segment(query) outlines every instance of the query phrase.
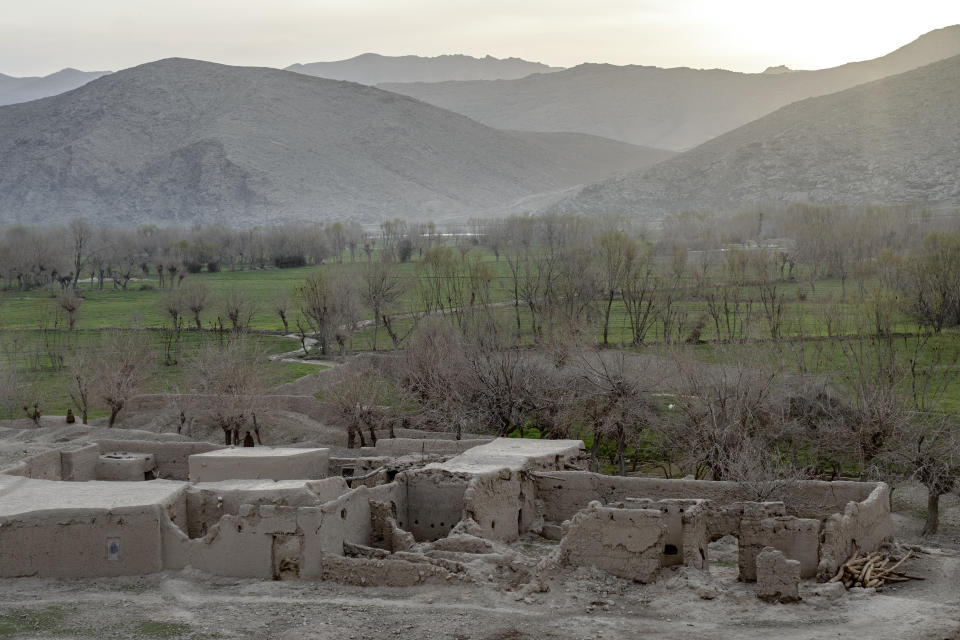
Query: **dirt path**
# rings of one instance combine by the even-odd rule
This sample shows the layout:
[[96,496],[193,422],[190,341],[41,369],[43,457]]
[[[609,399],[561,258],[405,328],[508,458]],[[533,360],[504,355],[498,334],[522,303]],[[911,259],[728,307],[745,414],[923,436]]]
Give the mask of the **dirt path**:
[[[321,366],[329,369],[333,367],[338,366],[338,362],[331,360],[315,360],[305,359],[302,357],[303,347],[290,351],[272,355],[268,359],[272,361],[287,362],[311,365]],[[309,349],[317,344],[317,340],[306,336],[303,341]],[[300,343],[301,337],[295,334],[288,334],[281,337],[292,339]]]

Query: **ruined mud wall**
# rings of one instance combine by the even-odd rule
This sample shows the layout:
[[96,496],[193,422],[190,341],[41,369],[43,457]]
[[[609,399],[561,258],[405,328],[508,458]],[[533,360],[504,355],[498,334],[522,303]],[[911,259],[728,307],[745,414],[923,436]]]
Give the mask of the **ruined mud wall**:
[[668,534],[666,515],[658,509],[623,509],[602,507],[597,501],[572,517],[564,527],[565,532],[558,549],[558,560],[563,564],[596,567],[619,577],[645,583],[654,581],[661,566],[661,558]]
[[187,480],[189,475],[188,458],[192,455],[226,448],[212,443],[180,441],[169,442],[138,440],[128,440],[94,439],[100,447],[101,453],[119,452],[146,453],[153,454],[156,463],[158,477],[167,479],[182,480]]
[[464,514],[474,520],[480,527],[484,538],[509,542],[515,540],[528,529],[536,518],[535,489],[533,481],[524,473],[503,469],[498,472],[478,475],[470,479],[463,497],[463,508]]
[[68,481],[82,482],[96,479],[96,472],[99,461],[100,453],[99,445],[94,443],[72,450],[61,450],[61,474],[63,480]]
[[738,556],[739,576],[742,581],[755,581],[757,577],[757,556],[768,546],[783,553],[786,557],[799,562],[801,575],[805,578],[815,577],[820,559],[820,521],[816,519],[804,519],[788,516],[745,521],[741,523],[738,539],[739,543]]
[[270,505],[296,507],[318,506],[336,498],[349,490],[344,478],[334,477],[326,479],[308,482],[294,481],[268,482],[256,480],[235,480],[212,483],[198,483],[189,488],[187,494],[187,511],[188,533],[191,538],[203,537],[225,515],[238,515],[242,505]]
[[883,483],[877,483],[866,499],[860,502],[849,502],[841,512],[832,515],[824,522],[821,546],[821,557],[817,573],[819,579],[829,579],[855,550],[862,552],[874,550],[882,543],[893,538],[893,529],[889,509],[890,491],[889,486]]
[[324,557],[343,556],[344,543],[368,546],[372,529],[370,507],[370,498],[386,502],[403,501],[398,485],[390,484],[372,489],[361,486],[319,506],[303,507],[267,505],[241,505],[236,515],[224,515],[202,538],[190,539],[183,530],[168,523],[163,530],[163,560],[165,568],[173,570],[191,566],[216,575],[270,579],[299,578],[321,578],[324,574]]
[[[609,476],[579,471],[533,472],[538,498],[543,501],[545,519],[558,522],[567,519],[594,500],[605,502],[621,501],[628,498],[673,499],[692,498],[712,500],[716,505],[754,499],[740,484],[729,482],[686,480],[672,480],[653,478]],[[782,500],[791,514],[799,517],[824,519],[845,509],[847,502],[864,500],[878,484],[873,483],[808,481],[795,486],[784,487],[775,493],[775,499]]]
[[59,449],[52,449],[22,460],[18,463],[4,469],[2,473],[9,475],[48,480],[62,480],[62,472],[61,455]]
[[400,473],[397,478],[405,493],[405,512],[398,512],[398,523],[400,527],[412,533],[418,541],[433,541],[446,536],[449,532],[460,520],[464,511],[464,496],[471,477],[465,474],[450,473],[439,469],[422,469],[415,472]]

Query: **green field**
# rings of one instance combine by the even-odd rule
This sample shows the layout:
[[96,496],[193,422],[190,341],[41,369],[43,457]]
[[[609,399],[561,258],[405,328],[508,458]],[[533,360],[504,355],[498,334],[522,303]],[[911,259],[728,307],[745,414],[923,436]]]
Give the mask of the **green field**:
[[[54,339],[69,345],[87,340],[104,328],[147,329],[142,335],[161,352],[162,328],[170,324],[162,304],[170,289],[159,289],[156,277],[129,282],[127,290],[113,289],[109,280],[102,291],[92,282],[81,282],[77,292],[82,298],[75,331],[66,331],[67,321],[51,288],[21,292],[13,290],[0,292],[0,345],[20,341],[18,368],[24,370],[24,376],[44,388],[50,411],[63,411],[69,404],[61,371],[43,362],[44,342]],[[848,365],[837,338],[864,335],[863,321],[870,316],[870,293],[878,284],[872,276],[859,282],[853,279],[790,280],[777,283],[776,290],[782,305],[780,340],[787,344],[808,343],[806,369],[841,381],[838,372]],[[332,276],[353,275],[359,288],[365,261],[286,269],[241,269],[189,275],[187,279],[205,283],[212,294],[201,318],[205,330],[226,323],[219,299],[233,288],[244,291],[258,306],[250,325],[266,353],[295,350],[299,343],[279,336],[284,327],[272,304],[277,295],[289,295],[288,321],[292,332],[299,311],[295,291],[311,275],[322,269]],[[712,290],[710,283],[723,278],[718,269],[684,277],[674,296],[673,326],[667,335],[662,320],[652,322],[643,345],[634,345],[624,302],[616,298],[610,312],[609,345],[633,350],[664,343],[689,345],[701,353],[711,350],[710,343],[729,342],[726,326],[718,333],[705,297]],[[492,276],[489,300],[495,305],[487,311],[505,326],[515,327],[519,316],[519,344],[533,344],[531,311],[522,301],[515,309],[508,260],[497,260],[492,252],[475,248],[471,254],[486,264]],[[397,334],[407,337],[424,308],[421,296],[425,272],[423,264],[416,260],[394,266],[393,276],[404,281],[404,296],[390,308]],[[765,316],[758,285],[746,284],[740,287],[739,339],[724,348],[725,357],[735,357],[738,343],[772,342],[770,324]],[[943,362],[936,374],[940,381],[950,381],[957,371],[956,360],[960,345],[956,331],[946,331],[923,347],[920,362],[938,353]],[[347,345],[352,351],[373,349],[372,311],[361,306],[358,317],[363,326],[355,331]],[[164,366],[159,356],[158,372],[151,384],[151,391],[163,391],[183,384],[181,367]],[[583,327],[584,340],[601,342],[601,320],[605,306],[599,294]],[[919,332],[915,322],[895,309],[889,311],[889,330],[909,337]],[[274,380],[281,382],[309,372],[311,365],[272,363]],[[939,407],[952,410],[960,408],[959,385],[948,384]],[[213,332],[184,331],[184,348],[212,337]],[[375,349],[388,350],[394,346],[385,329],[379,327]],[[901,359],[908,356],[909,340],[903,336],[897,346]],[[192,317],[186,317],[185,324],[192,327]],[[803,277],[802,265],[796,271]]]

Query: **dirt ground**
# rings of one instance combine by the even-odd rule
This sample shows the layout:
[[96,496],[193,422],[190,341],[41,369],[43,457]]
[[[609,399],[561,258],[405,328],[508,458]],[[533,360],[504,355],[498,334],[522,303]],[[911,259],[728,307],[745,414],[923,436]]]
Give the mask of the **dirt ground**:
[[[310,581],[274,582],[213,577],[190,570],[140,577],[87,580],[18,579],[0,580],[0,638],[136,638],[326,640],[413,638],[425,640],[481,640],[667,638],[819,639],[839,638],[960,640],[960,548],[929,549],[907,564],[908,573],[926,579],[887,587],[881,594],[856,589],[836,597],[817,595],[816,583],[804,582],[800,604],[766,604],[756,599],[753,585],[736,582],[736,541],[727,538],[711,545],[711,576],[685,569],[667,570],[656,584],[638,585],[589,569],[569,569],[550,574],[547,591],[525,595],[511,588],[510,576],[490,574],[487,579],[468,584],[403,588],[369,588]],[[553,543],[531,536],[513,545],[516,551],[533,557],[551,552]],[[920,522],[903,510],[895,518],[901,537],[911,539]],[[950,518],[957,517],[955,499],[947,510]]]

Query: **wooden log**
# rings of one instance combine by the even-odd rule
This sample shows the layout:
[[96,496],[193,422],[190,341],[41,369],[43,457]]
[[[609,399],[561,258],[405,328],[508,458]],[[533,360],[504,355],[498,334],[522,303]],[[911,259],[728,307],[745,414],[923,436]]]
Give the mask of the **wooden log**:
[[899,567],[908,559],[912,556],[912,552],[909,552],[891,567],[885,571],[888,573],[895,571]]

